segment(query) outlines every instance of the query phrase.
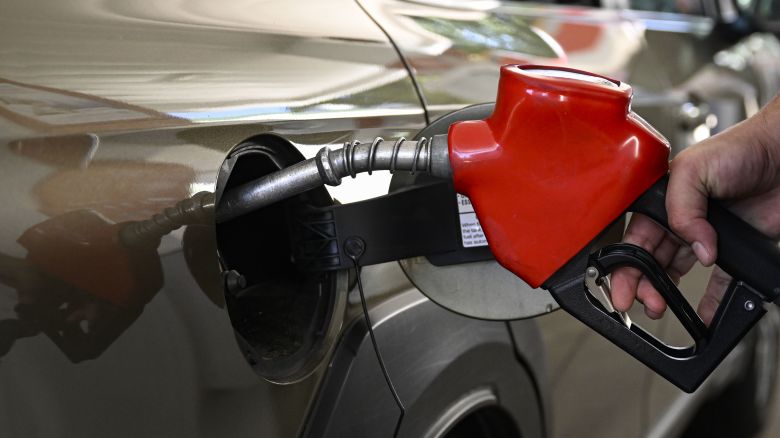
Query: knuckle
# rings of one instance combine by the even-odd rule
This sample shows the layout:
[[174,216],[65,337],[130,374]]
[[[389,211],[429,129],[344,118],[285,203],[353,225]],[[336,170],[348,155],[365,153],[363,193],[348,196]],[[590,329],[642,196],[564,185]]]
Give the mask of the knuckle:
[[671,229],[677,232],[685,232],[689,226],[691,222],[691,218],[686,215],[676,211],[674,215],[671,211],[669,213],[668,222]]
[[630,243],[641,247],[647,250],[652,250],[651,243],[647,237],[641,234],[632,233],[626,235],[624,240],[626,243]]
[[701,161],[695,157],[699,154],[700,148],[694,147],[690,147],[685,149],[678,153],[670,163],[670,167],[673,167],[679,169],[694,168]]

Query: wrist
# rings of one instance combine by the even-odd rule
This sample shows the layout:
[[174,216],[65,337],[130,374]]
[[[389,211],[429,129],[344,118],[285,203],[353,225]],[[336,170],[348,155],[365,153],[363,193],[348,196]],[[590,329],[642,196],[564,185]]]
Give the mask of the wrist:
[[766,149],[766,151],[774,162],[780,164],[780,134],[780,94],[776,96],[754,116],[749,119],[755,123],[755,128],[756,139],[759,144]]
[[764,182],[773,186],[777,184],[780,177],[780,95],[778,95],[756,114],[740,124],[745,129],[739,130],[743,137],[742,141],[753,146],[757,152],[760,151],[762,157],[756,157],[762,161],[762,173],[765,177]]

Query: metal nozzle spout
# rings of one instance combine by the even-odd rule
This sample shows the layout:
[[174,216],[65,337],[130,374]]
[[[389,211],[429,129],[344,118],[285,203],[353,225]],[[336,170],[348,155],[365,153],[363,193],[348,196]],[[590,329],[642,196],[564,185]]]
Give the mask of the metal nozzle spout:
[[320,186],[325,185],[339,185],[343,177],[350,176],[354,177],[359,173],[380,170],[418,172],[426,172],[438,177],[447,178],[451,176],[447,139],[446,135],[438,135],[431,138],[422,138],[416,141],[408,141],[403,138],[390,142],[377,137],[371,143],[349,142],[339,149],[331,150],[326,146],[321,149],[315,157],[246,183],[230,190],[223,195],[216,213],[216,223],[222,223]]

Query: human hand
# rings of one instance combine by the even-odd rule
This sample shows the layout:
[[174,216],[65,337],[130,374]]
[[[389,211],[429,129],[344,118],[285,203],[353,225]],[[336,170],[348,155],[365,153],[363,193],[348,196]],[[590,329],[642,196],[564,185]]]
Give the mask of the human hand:
[[[641,246],[650,252],[676,283],[698,261],[707,266],[713,265],[717,257],[717,234],[706,219],[708,198],[720,199],[727,202],[730,210],[770,237],[780,236],[780,136],[780,101],[776,99],[757,115],[680,153],[671,163],[666,205],[670,226],[676,236],[670,234],[644,216],[634,215],[626,231],[623,241]],[[620,311],[628,311],[635,299],[643,303],[648,317],[656,319],[662,316],[666,308],[666,302],[638,270],[625,268],[615,272],[612,277],[612,299],[614,307]],[[704,322],[709,325],[731,277],[716,267],[697,310]]]

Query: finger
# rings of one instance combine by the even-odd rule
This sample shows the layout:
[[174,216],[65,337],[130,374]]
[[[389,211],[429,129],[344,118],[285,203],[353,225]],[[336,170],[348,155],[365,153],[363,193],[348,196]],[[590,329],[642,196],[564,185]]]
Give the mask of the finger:
[[681,245],[670,263],[666,268],[667,272],[672,280],[676,283],[679,283],[681,277],[688,273],[697,261],[697,258],[690,247],[685,245]]
[[[693,267],[697,259],[689,246],[680,245],[679,241],[673,236],[668,235],[658,247],[654,255],[659,263],[666,271],[672,281],[677,285],[682,277]],[[643,278],[638,286],[637,299],[645,305],[645,313],[652,319],[658,319],[662,317],[667,308],[666,302],[662,295],[654,288],[650,282]]]
[[[617,311],[628,312],[637,296],[637,288],[642,274],[639,270],[632,268],[620,268],[613,272],[611,279],[611,297],[613,306]],[[623,241],[629,243],[642,247],[652,253],[656,248],[664,239],[666,232],[651,220],[640,214],[633,214],[626,230]]]
[[[630,243],[638,245],[653,253],[654,257],[663,268],[667,268],[676,263],[675,268],[670,275],[674,281],[678,282],[683,270],[687,271],[695,258],[686,255],[689,251],[684,252],[682,256],[678,256],[680,249],[680,244],[678,240],[652,221],[642,215],[634,214],[628,226],[624,241]],[[612,275],[612,296],[613,306],[620,311],[628,311],[636,298],[645,305],[645,311],[648,316],[654,319],[662,317],[667,307],[664,299],[654,288],[650,282],[642,278],[641,272],[635,269],[619,269]]]
[[[667,307],[665,300],[649,281],[643,276],[639,282],[637,290],[637,299],[644,304],[645,314],[652,319],[658,319],[662,317]],[[653,254],[656,260],[662,268],[666,269],[675,258],[680,246],[676,239],[666,234],[664,238],[658,246]],[[676,284],[679,280],[679,276],[675,276],[669,275]]]
[[[666,268],[675,257],[680,245],[677,240],[659,226],[644,216],[634,215],[630,224],[628,236],[625,240],[629,243],[637,244],[652,252],[653,256],[662,268]],[[645,306],[645,311],[648,316],[654,319],[661,318],[666,308],[665,302],[661,295],[655,290],[649,282],[639,276],[628,283],[633,287],[639,287],[635,295]],[[639,275],[638,270],[635,275]]]
[[629,311],[633,303],[636,298],[637,288],[640,279],[642,275],[640,271],[634,268],[624,267],[616,270],[612,273],[611,280],[611,289],[610,293],[613,307],[617,310],[623,312]]
[[667,193],[666,204],[669,225],[674,232],[691,245],[692,250],[703,265],[710,266],[716,261],[716,232],[706,220],[707,215],[708,195],[704,181],[703,170],[700,170],[695,156],[688,154],[684,151],[670,163],[671,170]]
[[660,294],[646,278],[641,278],[637,291],[637,299],[642,302],[645,308],[645,314],[652,319],[657,319],[661,318],[666,310],[667,305],[664,299]]
[[731,277],[721,269],[717,265],[714,269],[707,286],[706,291],[699,304],[697,311],[705,324],[709,326],[731,280]]
[[639,246],[652,253],[664,239],[667,234],[664,229],[650,219],[643,215],[636,213],[632,215],[626,230],[623,242],[633,244]]
[[678,240],[668,234],[666,234],[661,242],[654,251],[653,256],[660,266],[666,270],[675,258],[677,253],[680,249],[680,244]]

